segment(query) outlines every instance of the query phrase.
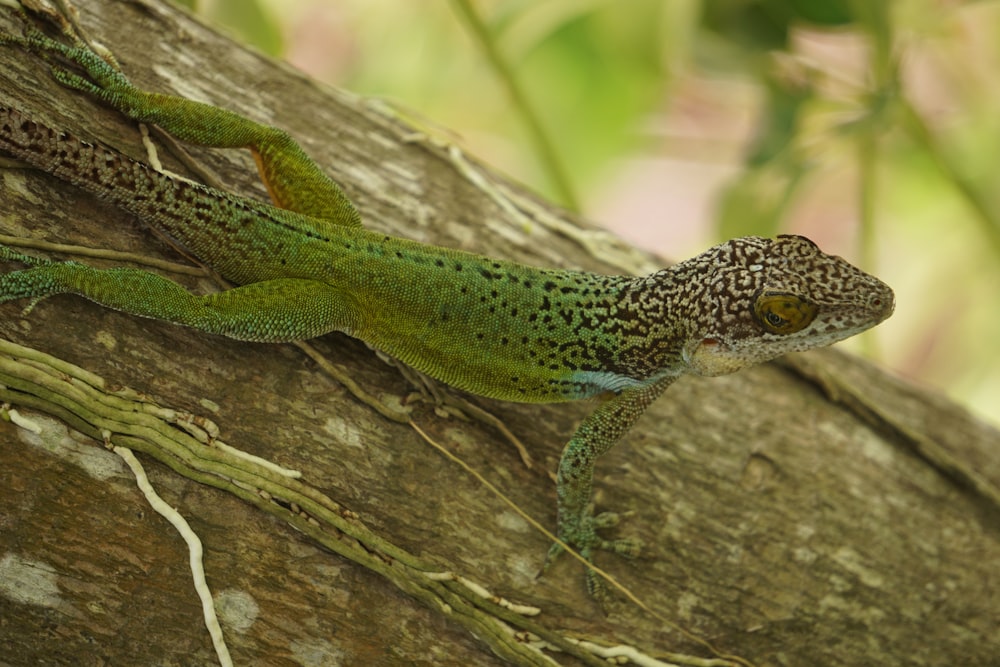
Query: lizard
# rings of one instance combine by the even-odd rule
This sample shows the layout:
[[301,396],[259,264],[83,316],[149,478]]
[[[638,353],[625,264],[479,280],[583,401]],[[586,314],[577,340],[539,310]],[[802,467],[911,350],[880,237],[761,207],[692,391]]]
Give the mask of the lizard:
[[[93,96],[134,121],[155,124],[178,139],[198,145],[250,149],[273,203],[267,203],[169,175],[103,144],[86,140],[55,128],[19,108],[0,101],[0,151],[131,212],[236,286],[201,296],[158,274],[135,268],[100,269],[72,261],[42,260],[0,245],[0,261],[27,266],[0,274],[0,303],[28,298],[27,312],[42,298],[61,293],[77,294],[106,307],[244,341],[271,343],[303,340],[333,332],[345,333],[448,385],[486,398],[533,403],[597,399],[597,408],[582,421],[563,449],[557,471],[557,537],[590,563],[599,548],[634,557],[639,541],[603,539],[598,530],[614,522],[610,513],[595,515],[591,504],[595,462],[625,436],[649,405],[683,375],[721,376],[793,352],[829,345],[871,328],[891,316],[896,303],[892,289],[883,282],[801,236],[743,237],[723,242],[690,259],[640,277],[538,267],[390,236],[365,228],[357,208],[288,133],[212,105],[140,89],[68,30],[69,45],[27,27],[24,36],[0,35],[0,43],[38,53],[50,61],[52,74],[61,84]],[[602,599],[604,589],[593,569],[586,569],[589,593]],[[547,551],[542,571],[565,549],[558,541]]]

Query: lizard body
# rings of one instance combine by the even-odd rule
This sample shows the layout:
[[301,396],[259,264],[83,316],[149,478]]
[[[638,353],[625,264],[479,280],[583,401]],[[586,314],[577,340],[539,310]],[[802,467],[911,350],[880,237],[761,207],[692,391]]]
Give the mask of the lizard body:
[[239,287],[201,297],[158,275],[132,268],[97,269],[77,263],[37,260],[0,246],[0,259],[30,264],[29,268],[0,274],[0,302],[71,292],[116,309],[243,340],[277,342],[305,339],[333,331],[345,332],[450,385],[486,397],[525,402],[565,401],[597,396],[604,399],[567,443],[558,470],[559,536],[589,559],[599,546],[628,551],[630,546],[599,539],[589,505],[595,461],[627,432],[648,405],[682,374],[720,375],[794,351],[827,345],[870,328],[891,315],[895,300],[888,286],[837,257],[826,255],[803,236],[747,237],[725,242],[691,259],[644,277],[608,276],[579,271],[545,269],[387,236],[362,228],[360,215],[340,190],[285,133],[212,106],[140,90],[81,43],[69,47],[30,31],[26,38],[0,38],[82,69],[85,77],[55,65],[53,73],[64,84],[91,93],[136,121],[154,122],[181,139],[203,145],[251,148],[275,206],[166,175],[109,148],[52,128],[16,108],[0,103],[0,150],[112,202],[145,220]]

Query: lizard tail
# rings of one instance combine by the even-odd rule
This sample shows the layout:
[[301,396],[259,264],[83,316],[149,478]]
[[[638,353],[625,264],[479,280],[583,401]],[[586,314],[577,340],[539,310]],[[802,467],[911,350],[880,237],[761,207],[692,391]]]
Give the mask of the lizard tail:
[[139,179],[150,181],[163,176],[146,165],[136,161],[106,145],[86,141],[67,132],[55,129],[29,116],[18,108],[0,104],[0,151],[104,199],[108,199],[125,208],[134,209],[129,203],[130,195],[140,189]]

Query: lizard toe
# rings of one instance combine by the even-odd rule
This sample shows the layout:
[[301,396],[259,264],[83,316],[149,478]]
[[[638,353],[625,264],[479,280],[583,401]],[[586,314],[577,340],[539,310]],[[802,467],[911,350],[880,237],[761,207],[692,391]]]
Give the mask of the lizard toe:
[[638,538],[626,538],[620,539],[602,541],[599,547],[604,550],[610,551],[618,555],[628,559],[634,559],[640,554],[644,546],[644,542]]

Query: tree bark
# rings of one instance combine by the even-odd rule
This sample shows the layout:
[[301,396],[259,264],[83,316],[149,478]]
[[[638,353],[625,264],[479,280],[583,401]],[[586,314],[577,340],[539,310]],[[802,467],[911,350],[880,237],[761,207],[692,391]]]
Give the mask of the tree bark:
[[[154,398],[158,404],[212,417],[229,444],[304,472],[306,482],[348,508],[380,538],[445,570],[467,577],[510,600],[542,609],[533,621],[551,632],[629,646],[653,656],[675,653],[714,657],[694,636],[755,665],[988,665],[1000,654],[999,434],[947,401],[844,354],[822,350],[719,379],[681,379],[597,467],[598,507],[633,512],[617,534],[639,536],[647,546],[634,562],[602,554],[598,563],[686,635],[621,597],[606,616],[585,595],[580,566],[566,558],[536,582],[548,541],[466,471],[426,444],[409,425],[388,419],[354,398],[293,346],[246,344],[112,312],[75,297],[47,298],[24,316],[22,302],[0,306],[0,337],[47,353]],[[80,0],[84,29],[116,55],[127,75],[142,87],[212,102],[289,131],[341,183],[372,229],[534,264],[614,272],[649,269],[651,261],[431,140],[413,140],[413,129],[370,101],[323,87],[222,37],[166,3],[151,1]],[[0,661],[9,664],[211,664],[215,659],[192,586],[184,543],[140,495],[130,474],[102,444],[35,410],[15,405],[21,415],[42,427],[40,435],[0,422]],[[523,659],[504,655],[446,606],[429,602],[391,577],[319,545],[304,525],[286,522],[231,493],[194,481],[140,453],[156,489],[187,518],[205,546],[205,568],[236,664],[496,664]],[[537,464],[529,470],[497,430],[444,415],[425,404],[410,405],[413,420],[546,527],[554,525],[555,490],[548,473],[589,404],[534,406],[476,400],[524,440]],[[138,221],[44,173],[1,169],[0,233],[180,259]],[[138,131],[114,112],[55,84],[42,60],[6,46],[0,49],[2,100],[82,137],[97,139],[144,160]],[[412,386],[359,342],[334,334],[314,342],[322,353],[383,402],[401,408]],[[191,149],[231,190],[263,198],[251,157],[243,152]],[[18,16],[4,10],[0,29],[19,32]],[[577,657],[548,652],[558,664],[580,664]],[[188,278],[191,288],[208,288],[207,278]]]

